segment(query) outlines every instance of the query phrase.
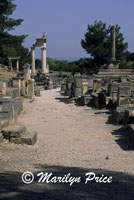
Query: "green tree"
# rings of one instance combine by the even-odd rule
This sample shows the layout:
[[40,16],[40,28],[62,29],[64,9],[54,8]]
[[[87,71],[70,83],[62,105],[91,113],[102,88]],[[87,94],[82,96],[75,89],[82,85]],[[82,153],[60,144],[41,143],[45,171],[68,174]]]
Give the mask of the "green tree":
[[37,69],[41,69],[41,60],[37,58],[35,61],[36,70]]
[[22,45],[22,44],[27,36],[28,35],[18,35],[20,36],[14,35],[12,35],[8,32],[15,29],[15,27],[21,25],[23,19],[14,19],[10,17],[15,10],[16,9],[16,5],[13,2],[13,0],[0,0],[0,63],[8,64],[8,60],[7,57],[10,56],[21,56],[21,63],[24,64],[22,60],[28,58],[27,62],[29,60],[29,56],[30,56],[28,49],[24,48]]
[[55,62],[52,58],[47,57],[47,62],[49,66],[49,69],[53,71],[56,71],[57,70]]
[[[91,57],[93,62],[93,65],[98,67],[102,64],[106,63],[109,56],[110,37],[110,31],[111,27],[110,24],[107,28],[106,24],[101,21],[97,22],[96,20],[93,25],[88,25],[87,31],[85,34],[85,39],[82,39],[81,41],[81,45]],[[128,46],[128,44],[124,42],[124,39],[123,35],[120,31],[120,27],[117,25],[115,26],[116,36],[116,59],[123,60],[125,54]]]

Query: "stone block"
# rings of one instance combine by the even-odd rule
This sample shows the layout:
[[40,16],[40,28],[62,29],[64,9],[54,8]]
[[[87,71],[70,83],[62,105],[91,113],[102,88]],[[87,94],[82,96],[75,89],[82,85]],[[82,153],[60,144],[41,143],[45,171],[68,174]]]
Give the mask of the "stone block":
[[81,95],[83,96],[87,94],[88,90],[88,82],[83,80],[82,81],[82,94]]
[[61,86],[61,92],[64,93],[65,93],[66,88],[66,84],[63,83]]
[[34,132],[28,132],[26,136],[23,138],[22,139],[23,142],[28,145],[34,145],[37,141],[37,132],[33,131]]
[[35,94],[35,96],[39,96],[40,98],[41,95],[40,93],[40,89],[39,88],[35,88],[34,92]]
[[21,144],[34,145],[37,141],[37,132],[33,131],[34,132],[28,132],[25,137],[19,138],[11,138],[10,141],[12,143]]
[[131,104],[131,99],[128,97],[118,97],[117,104],[119,106],[126,106],[127,104],[127,106]]
[[26,96],[29,97],[34,98],[34,79],[29,79],[31,80],[27,80],[26,83]]
[[7,98],[1,98],[0,101],[0,118],[2,119],[4,119],[8,120],[9,123],[14,123],[14,122],[17,118],[18,114],[19,115],[23,108],[23,103],[22,99],[13,99],[9,97],[5,97]]
[[20,97],[20,92],[19,88],[8,88],[7,91],[6,95],[12,98],[16,98]]
[[118,92],[118,88],[120,84],[118,83],[109,83],[108,86],[108,96],[112,97],[112,94],[115,93],[117,94]]
[[97,78],[93,80],[93,92],[100,92],[102,90],[101,86],[102,88],[101,79],[97,79]]
[[11,140],[11,138],[19,138],[25,135],[26,129],[26,127],[22,125],[17,125],[15,126],[11,126],[2,130],[2,133],[4,138],[7,139]]
[[82,80],[81,77],[75,77],[74,80],[74,84],[76,88],[81,88],[82,84]]
[[126,97],[131,96],[131,88],[128,86],[119,86],[118,89],[118,96],[121,97]]
[[19,95],[20,97],[21,84],[21,82],[19,78],[12,78],[12,87],[18,88],[19,90]]
[[80,88],[76,88],[75,87],[74,92],[75,97],[81,97],[82,91],[82,89]]
[[21,78],[20,83],[20,94],[21,96],[25,96],[26,88],[25,89],[26,86],[25,79]]

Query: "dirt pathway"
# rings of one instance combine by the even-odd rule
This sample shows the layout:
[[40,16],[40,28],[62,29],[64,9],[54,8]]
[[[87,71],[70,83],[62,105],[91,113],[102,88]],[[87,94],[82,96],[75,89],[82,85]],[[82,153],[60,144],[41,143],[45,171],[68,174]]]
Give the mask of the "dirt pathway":
[[[38,142],[33,146],[9,144],[8,142],[5,142],[0,149],[1,153],[0,158],[0,171],[4,174],[9,173],[8,175],[16,177],[14,185],[17,182],[21,173],[26,171],[30,171],[35,173],[41,171],[59,172],[61,175],[72,171],[72,173],[83,174],[87,171],[92,171],[98,173],[105,173],[109,175],[115,176],[116,182],[124,180],[128,180],[124,183],[132,186],[132,183],[134,168],[134,151],[131,151],[130,145],[128,140],[121,130],[119,126],[115,126],[108,123],[108,118],[109,114],[105,111],[92,110],[90,107],[80,107],[73,104],[66,104],[64,96],[60,95],[59,90],[52,90],[50,91],[42,91],[41,97],[39,97],[32,103],[26,100],[24,103],[24,110],[20,116],[17,124],[22,124],[26,125],[27,129],[31,131],[34,130],[38,132]],[[98,188],[98,186],[92,184],[92,193],[91,198],[89,198],[89,193],[88,189],[82,189],[82,195],[80,199],[105,199],[106,192],[108,195],[110,194],[105,191],[110,186]],[[76,195],[66,188],[66,190],[61,193],[63,199],[73,199],[73,194],[76,200]],[[127,189],[125,184],[120,185],[120,190],[125,188],[125,194],[124,199],[127,199],[130,194],[130,190]],[[58,194],[55,191],[50,198],[46,196],[41,199],[61,199],[60,197],[53,196]],[[113,185],[110,195],[112,199],[116,199],[114,195],[114,190],[116,190],[116,185]],[[63,197],[64,192],[70,193],[67,195],[72,195],[67,198]],[[99,191],[97,195],[94,194],[95,186]],[[20,199],[24,198],[21,191]],[[34,185],[31,187],[34,195]],[[79,194],[78,185],[77,185],[77,191]],[[118,193],[117,199],[120,197]],[[8,176],[7,179],[9,181]],[[20,188],[16,191],[20,190]]]

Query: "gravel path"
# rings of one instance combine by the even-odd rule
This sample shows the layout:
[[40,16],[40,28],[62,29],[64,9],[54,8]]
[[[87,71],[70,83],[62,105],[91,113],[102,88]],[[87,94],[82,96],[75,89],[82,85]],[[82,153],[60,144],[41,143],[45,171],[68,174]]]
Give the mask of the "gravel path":
[[[72,199],[116,199],[134,199],[134,194],[133,190],[134,184],[134,152],[125,132],[123,132],[120,126],[114,126],[108,122],[109,112],[104,110],[92,110],[91,108],[83,106],[78,106],[66,103],[66,98],[60,94],[58,89],[54,90],[48,91],[42,91],[41,97],[37,97],[35,101],[31,103],[26,99],[24,103],[24,110],[21,114],[17,123],[25,125],[30,132],[34,130],[38,132],[38,142],[33,146],[9,144],[8,142],[4,142],[0,148],[0,167],[1,175],[0,188],[3,187],[0,191],[1,199]],[[76,183],[71,187],[64,184],[45,184],[39,185],[36,181],[30,185],[23,184],[20,177],[24,171],[30,171],[35,174],[42,171],[45,172],[51,172],[56,174],[63,175],[70,173],[76,176],[84,177],[85,173],[89,172],[93,172],[100,175],[104,174],[113,177],[113,182],[110,184],[104,184],[96,183],[92,181],[88,186],[83,183]]]

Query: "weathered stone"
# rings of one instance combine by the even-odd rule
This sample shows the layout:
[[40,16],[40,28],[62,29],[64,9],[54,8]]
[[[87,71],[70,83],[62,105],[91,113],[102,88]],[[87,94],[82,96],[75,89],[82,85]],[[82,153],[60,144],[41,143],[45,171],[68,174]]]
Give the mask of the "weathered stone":
[[20,92],[21,96],[25,96],[26,90],[25,86],[26,87],[25,79],[23,78],[21,78],[20,83]]
[[74,84],[76,88],[81,88],[82,84],[82,80],[81,77],[75,77],[74,80]]
[[41,96],[40,91],[40,89],[39,88],[35,88],[34,90],[35,96]]
[[93,82],[93,92],[100,92],[102,90],[101,85],[102,87],[101,83],[101,79],[94,79]]
[[28,132],[25,137],[19,138],[11,138],[10,141],[12,143],[21,144],[34,145],[37,141],[37,132],[33,132],[35,131],[31,132]]
[[128,105],[128,107],[131,103],[131,101],[129,97],[118,97],[117,104],[119,106],[123,106]]
[[61,92],[64,93],[65,93],[66,88],[66,84],[63,83],[61,86]]
[[82,89],[80,88],[75,88],[74,95],[75,93],[75,97],[81,97],[82,91]]
[[19,88],[7,88],[7,92],[6,95],[12,98],[16,98],[20,97],[20,92]]
[[34,79],[29,79],[28,81],[27,79],[26,86],[26,97],[28,98],[32,98],[33,100],[34,96]]
[[88,82],[86,80],[82,80],[82,94],[81,95],[83,96],[87,94],[88,90]]
[[6,128],[3,130],[2,131],[3,136],[6,140],[7,139],[11,140],[11,138],[19,138],[23,136],[24,136],[24,135],[26,131],[26,127],[22,125],[18,125],[14,126],[11,126],[7,128]]
[[18,88],[19,92],[19,97],[20,95],[21,87],[21,83],[20,79],[16,77],[17,78],[12,78],[12,87]]
[[23,108],[23,103],[22,99],[17,98],[19,99],[5,98],[1,98],[0,101],[0,118],[2,119],[6,119],[10,122],[8,123],[14,123],[14,121],[15,121],[22,110]]
[[109,83],[108,88],[108,96],[111,96],[112,97],[114,92],[114,95],[115,93],[117,97],[118,89],[118,88],[120,84],[118,83]]
[[131,88],[128,86],[119,86],[118,89],[118,96],[121,97],[126,97],[131,96]]

